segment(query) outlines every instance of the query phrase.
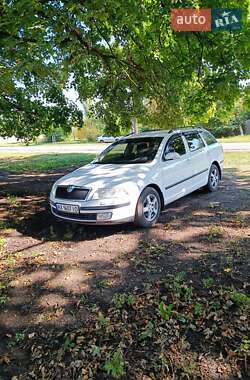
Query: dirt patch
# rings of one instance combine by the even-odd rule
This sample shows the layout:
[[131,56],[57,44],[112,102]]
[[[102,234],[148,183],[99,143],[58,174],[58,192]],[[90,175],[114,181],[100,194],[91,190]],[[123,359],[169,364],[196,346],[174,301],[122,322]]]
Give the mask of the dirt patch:
[[[137,229],[132,225],[98,227],[73,225],[57,222],[50,214],[47,197],[52,183],[62,175],[61,171],[36,175],[7,175],[1,178],[0,221],[0,377],[7,379],[16,376],[21,379],[32,378],[110,378],[115,375],[112,368],[112,356],[116,352],[121,366],[120,376],[125,379],[149,379],[192,378],[227,379],[248,378],[249,330],[247,297],[240,306],[232,299],[234,292],[249,294],[250,185],[246,179],[235,175],[226,176],[218,192],[208,194],[200,190],[168,206],[161,215],[159,223],[150,230]],[[167,320],[167,307],[170,303],[174,307]],[[199,303],[203,311],[198,319]],[[85,356],[80,352],[85,344]],[[186,278],[178,280],[183,272]],[[159,306],[162,301],[163,305],[160,313]]]

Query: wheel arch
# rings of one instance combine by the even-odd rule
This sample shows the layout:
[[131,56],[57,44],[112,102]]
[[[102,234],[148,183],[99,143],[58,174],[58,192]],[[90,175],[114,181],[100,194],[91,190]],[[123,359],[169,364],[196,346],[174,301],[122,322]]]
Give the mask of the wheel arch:
[[220,180],[222,177],[222,172],[219,162],[215,160],[215,161],[212,162],[211,166],[214,165],[216,165],[219,171]]
[[164,198],[161,190],[159,186],[153,183],[148,185],[142,190],[146,190],[145,189],[150,187],[155,189],[158,193],[160,197],[161,203],[161,210],[163,210],[164,206]]

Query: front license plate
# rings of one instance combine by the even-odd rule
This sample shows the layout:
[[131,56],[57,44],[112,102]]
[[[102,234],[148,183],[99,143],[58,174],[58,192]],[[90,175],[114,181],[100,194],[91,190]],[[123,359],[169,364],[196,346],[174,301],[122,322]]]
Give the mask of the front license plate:
[[59,211],[75,214],[79,214],[79,206],[77,205],[71,205],[61,204],[57,204],[57,210]]

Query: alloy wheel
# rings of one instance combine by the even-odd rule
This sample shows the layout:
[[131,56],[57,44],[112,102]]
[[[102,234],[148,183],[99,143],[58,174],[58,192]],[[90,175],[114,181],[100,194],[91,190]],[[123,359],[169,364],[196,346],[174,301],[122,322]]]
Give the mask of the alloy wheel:
[[148,194],[150,195],[147,195],[143,203],[143,212],[145,219],[149,222],[151,222],[157,217],[159,209],[159,202],[157,197],[153,194]]
[[215,167],[214,166],[210,174],[210,183],[213,189],[214,187],[214,189],[218,186],[219,180],[219,176],[218,169]]

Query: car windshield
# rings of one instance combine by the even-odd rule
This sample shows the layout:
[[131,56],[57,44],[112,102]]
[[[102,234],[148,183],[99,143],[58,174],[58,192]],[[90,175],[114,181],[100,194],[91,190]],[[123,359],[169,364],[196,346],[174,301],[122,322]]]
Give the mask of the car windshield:
[[126,164],[147,163],[152,161],[155,157],[163,137],[147,137],[143,138],[137,138],[123,139],[113,144],[104,151],[101,155],[97,157],[95,163],[102,164]]

